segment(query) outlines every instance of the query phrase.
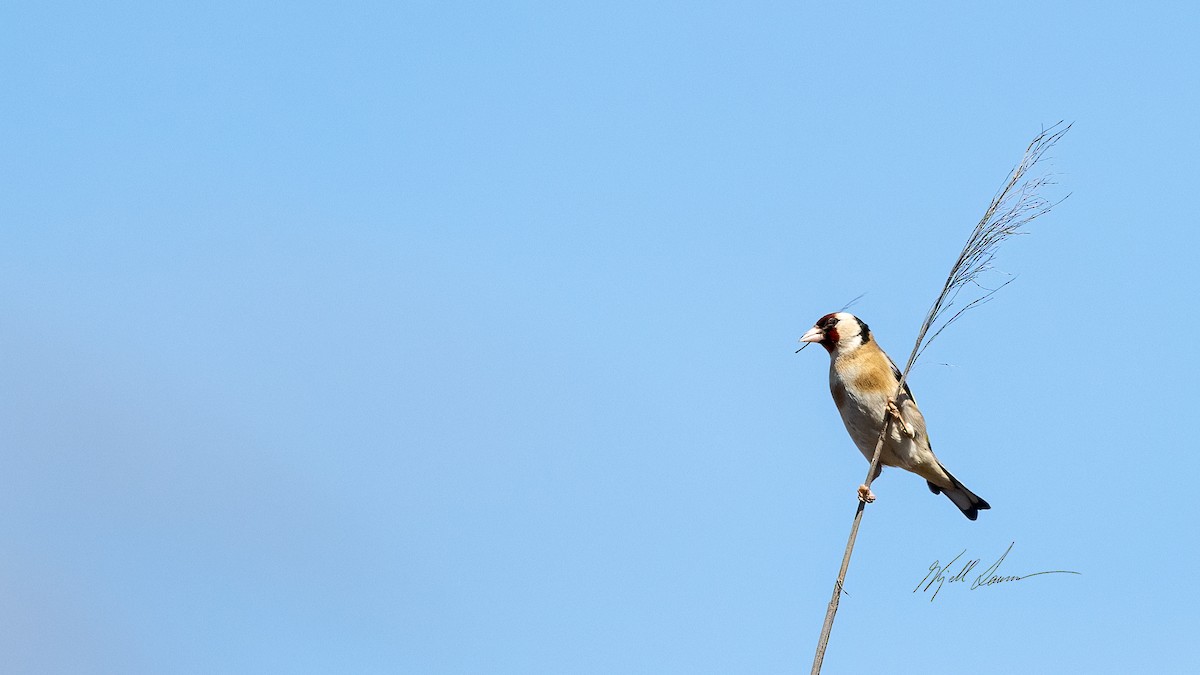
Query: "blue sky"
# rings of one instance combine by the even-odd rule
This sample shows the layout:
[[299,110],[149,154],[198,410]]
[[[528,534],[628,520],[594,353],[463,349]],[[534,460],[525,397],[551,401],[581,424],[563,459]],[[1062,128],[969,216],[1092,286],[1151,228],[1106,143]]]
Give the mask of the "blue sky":
[[[994,506],[972,524],[912,475],[885,471],[864,521],[824,672],[1183,672],[1198,669],[1194,518],[1196,275],[1200,10],[1189,4],[922,3],[889,10],[821,4],[305,3],[36,3],[0,9],[3,82],[0,241],[0,647],[6,673],[792,673],[808,668],[866,467],[829,401],[823,351],[792,352],[814,319],[865,292],[855,310],[900,361],[960,245],[1030,138],[1061,118],[1076,125],[1045,164],[1060,182],[1046,196],[1071,198],[1001,251],[998,267],[1018,280],[943,336],[910,377],[943,463]],[[1078,570],[973,591],[946,586],[934,601],[912,591],[935,558],[995,559],[1013,542],[1004,571]]]

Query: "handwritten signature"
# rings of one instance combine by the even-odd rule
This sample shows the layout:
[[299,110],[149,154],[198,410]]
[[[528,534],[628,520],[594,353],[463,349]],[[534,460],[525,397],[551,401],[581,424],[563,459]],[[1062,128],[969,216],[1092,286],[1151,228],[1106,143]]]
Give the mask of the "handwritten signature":
[[[951,573],[951,568],[965,553],[965,549],[944,565],[937,560],[930,565],[928,574],[920,581],[913,592],[934,590],[930,600],[932,602],[945,583],[965,583],[974,569],[979,565],[980,559],[967,560],[956,573]],[[999,559],[971,581],[970,590],[993,585],[1023,580],[1032,577],[1047,574],[1080,574],[1079,572],[1063,570],[1055,570],[1031,573],[1023,575],[1001,575],[998,570],[1015,543],[1013,541]]]

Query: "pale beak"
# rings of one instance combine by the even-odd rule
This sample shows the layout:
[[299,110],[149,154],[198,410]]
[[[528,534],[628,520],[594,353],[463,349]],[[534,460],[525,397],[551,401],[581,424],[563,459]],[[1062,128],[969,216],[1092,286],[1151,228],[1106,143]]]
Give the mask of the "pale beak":
[[825,334],[823,330],[817,327],[813,327],[800,338],[798,341],[806,343],[820,342],[825,339]]

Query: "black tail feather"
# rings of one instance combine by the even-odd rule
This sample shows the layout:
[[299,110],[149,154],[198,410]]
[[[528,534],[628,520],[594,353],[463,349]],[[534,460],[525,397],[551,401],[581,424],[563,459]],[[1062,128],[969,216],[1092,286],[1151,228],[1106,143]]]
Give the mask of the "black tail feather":
[[[953,495],[928,480],[927,485],[933,494],[945,494],[966,517],[973,521],[977,519],[979,510],[987,510],[991,508],[989,503],[968,489],[943,467],[942,469],[950,479],[953,485],[953,491],[957,494]],[[956,501],[955,496],[967,502],[966,506]]]

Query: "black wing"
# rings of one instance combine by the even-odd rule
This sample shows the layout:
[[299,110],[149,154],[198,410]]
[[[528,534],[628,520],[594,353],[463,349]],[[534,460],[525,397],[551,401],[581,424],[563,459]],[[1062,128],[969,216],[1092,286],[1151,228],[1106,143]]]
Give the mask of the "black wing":
[[[889,362],[894,377],[899,381],[902,374],[900,370],[887,354],[885,353]],[[906,379],[903,385],[903,391],[908,397],[911,400],[915,403],[915,398],[912,394]]]

